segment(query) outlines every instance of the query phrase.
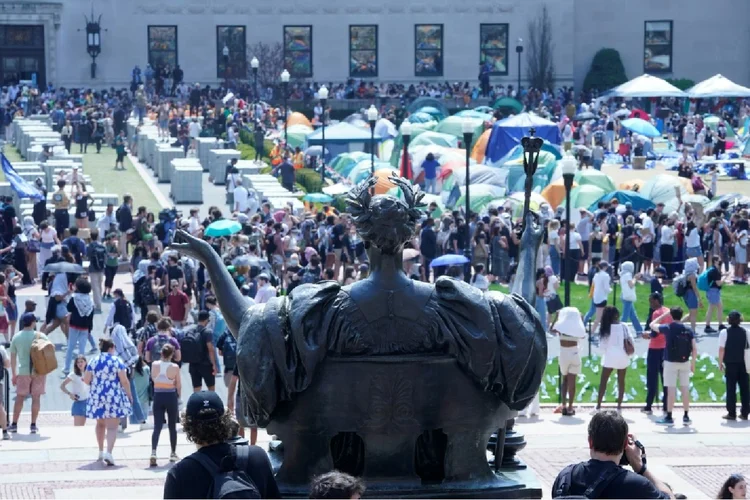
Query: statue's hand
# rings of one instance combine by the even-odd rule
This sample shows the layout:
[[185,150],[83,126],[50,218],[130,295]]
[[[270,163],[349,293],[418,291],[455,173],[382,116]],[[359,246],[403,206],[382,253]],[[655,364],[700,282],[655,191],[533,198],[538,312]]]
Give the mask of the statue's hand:
[[199,260],[205,264],[208,256],[213,250],[207,242],[197,238],[182,230],[178,229],[175,233],[172,243],[169,248]]

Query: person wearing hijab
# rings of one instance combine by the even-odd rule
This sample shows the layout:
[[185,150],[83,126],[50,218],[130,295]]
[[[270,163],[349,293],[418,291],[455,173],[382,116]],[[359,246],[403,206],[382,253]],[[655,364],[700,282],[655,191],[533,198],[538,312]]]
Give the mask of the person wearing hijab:
[[697,279],[699,268],[699,264],[697,258],[690,258],[685,261],[684,268],[684,274],[686,282],[686,292],[683,298],[689,311],[689,321],[694,332],[696,331],[697,314],[698,308],[703,306],[703,302],[697,286]]
[[59,273],[54,275],[50,289],[47,311],[44,325],[41,330],[42,333],[48,334],[60,327],[67,340],[68,337],[68,312],[67,303],[69,299],[69,287],[66,273]]
[[[134,367],[138,363],[139,357],[138,350],[127,331],[125,327],[118,323],[112,329],[110,335],[115,347],[115,353],[123,362],[127,369],[131,394],[138,394],[135,390],[134,371]],[[139,424],[145,424],[147,419],[147,415],[142,407],[138,398],[134,398],[132,402],[132,412],[130,416],[130,424],[134,425]],[[123,429],[126,427],[124,418],[120,420]]]
[[40,250],[40,236],[37,230],[33,216],[26,216],[23,220],[22,225],[23,233],[27,240],[27,246],[25,255],[27,268],[29,272],[30,280],[35,281],[38,277],[37,256]]
[[[47,220],[47,209],[46,205],[47,195],[47,190],[44,185],[44,181],[41,177],[37,177],[35,181],[34,186],[42,196],[42,198],[34,203],[32,211],[32,219],[35,225],[40,225],[43,221]],[[24,224],[25,226],[25,219]]]
[[75,347],[77,346],[79,355],[85,355],[86,341],[93,328],[94,304],[90,295],[91,289],[91,284],[86,278],[80,277],[76,280],[74,291],[71,299],[67,304],[67,310],[70,314],[68,322],[69,323],[68,344],[63,372],[65,378],[69,374]]

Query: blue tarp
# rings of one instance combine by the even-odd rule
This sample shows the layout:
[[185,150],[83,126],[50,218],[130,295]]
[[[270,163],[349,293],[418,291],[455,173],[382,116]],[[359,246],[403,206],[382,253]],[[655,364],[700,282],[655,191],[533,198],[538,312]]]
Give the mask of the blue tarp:
[[485,162],[490,163],[497,161],[519,144],[522,137],[527,136],[531,127],[535,128],[536,136],[556,145],[561,144],[561,134],[557,124],[530,113],[523,113],[502,120],[494,124],[486,149]]
[[604,195],[590,206],[589,210],[593,212],[598,208],[598,202],[609,202],[616,198],[620,204],[623,205],[627,202],[630,202],[634,211],[645,211],[651,208],[655,208],[655,204],[638,193],[634,191],[622,190],[618,190]]

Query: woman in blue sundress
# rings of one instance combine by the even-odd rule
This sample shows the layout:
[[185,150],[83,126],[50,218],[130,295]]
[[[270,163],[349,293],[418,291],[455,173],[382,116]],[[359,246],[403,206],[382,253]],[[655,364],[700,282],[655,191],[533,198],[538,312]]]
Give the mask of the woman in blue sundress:
[[[109,339],[100,339],[100,346],[101,354],[92,359],[87,366],[84,381],[91,386],[86,409],[86,418],[96,419],[96,435],[99,448],[99,460],[103,460],[108,466],[114,466],[112,452],[117,435],[117,429],[121,418],[129,416],[131,412],[132,395],[126,372],[126,367],[120,358],[116,356],[114,342]],[[104,451],[104,443],[105,433],[107,442],[107,452]]]

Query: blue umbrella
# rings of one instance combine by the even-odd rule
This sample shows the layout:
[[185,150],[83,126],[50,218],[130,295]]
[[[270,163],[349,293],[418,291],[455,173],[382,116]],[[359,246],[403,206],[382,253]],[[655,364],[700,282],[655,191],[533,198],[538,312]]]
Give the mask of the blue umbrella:
[[449,266],[462,265],[468,263],[469,261],[466,257],[462,255],[452,254],[447,254],[433,260],[430,265],[432,267]]
[[241,224],[237,221],[226,219],[221,219],[210,224],[206,229],[204,234],[207,236],[214,237],[228,236],[240,232],[242,228]]
[[322,193],[311,193],[304,196],[303,199],[305,201],[319,203],[330,203],[333,199],[332,197],[326,194]]
[[662,134],[650,123],[642,119],[638,118],[630,118],[622,121],[621,123],[626,129],[630,130],[635,133],[648,137],[660,137]]

